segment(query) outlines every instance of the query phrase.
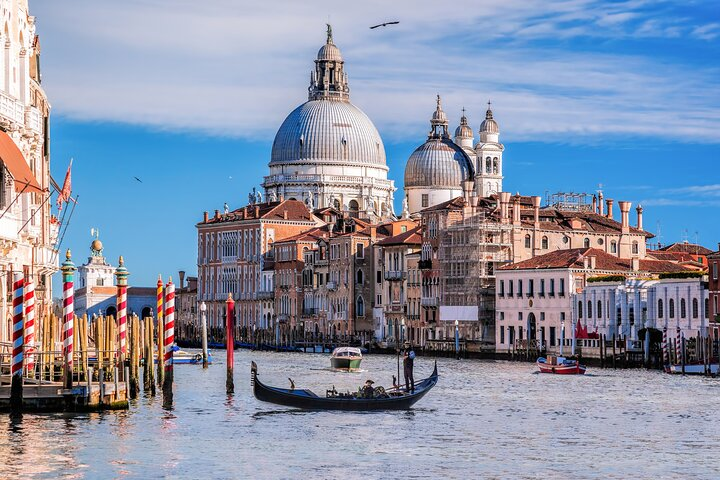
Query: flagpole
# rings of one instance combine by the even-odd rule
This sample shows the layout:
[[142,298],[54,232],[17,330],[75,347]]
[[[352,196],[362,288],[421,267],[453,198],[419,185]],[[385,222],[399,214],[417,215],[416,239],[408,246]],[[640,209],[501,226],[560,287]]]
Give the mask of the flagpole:
[[68,221],[59,240],[55,249],[55,254],[57,257],[60,246],[61,245],[73,214],[75,207],[78,203],[79,195],[76,195],[75,199],[73,203],[73,206],[70,212],[70,217],[69,215]]
[[18,235],[28,224],[46,203],[51,198],[52,192],[51,192],[45,200],[38,207],[35,211],[30,217],[22,226],[19,230]]
[[27,181],[24,186],[22,190],[17,194],[13,200],[6,208],[0,216],[0,220],[3,217],[20,197],[23,194],[30,184],[30,183],[31,182]]

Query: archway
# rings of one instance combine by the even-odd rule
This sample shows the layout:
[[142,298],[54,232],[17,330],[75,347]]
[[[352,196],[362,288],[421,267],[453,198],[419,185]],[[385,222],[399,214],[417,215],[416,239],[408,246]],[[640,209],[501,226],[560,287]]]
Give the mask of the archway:
[[106,310],[105,315],[107,316],[111,316],[115,317],[117,313],[116,307],[114,306],[109,306]]
[[152,311],[151,307],[147,306],[146,306],[142,309],[141,314],[141,318],[147,318],[152,316]]
[[528,337],[527,335],[528,340],[532,340],[537,339],[537,331],[536,318],[533,312],[528,315],[527,327]]
[[355,200],[351,200],[348,205],[349,209],[349,215],[353,218],[357,218],[358,216],[359,209],[359,205],[357,201]]

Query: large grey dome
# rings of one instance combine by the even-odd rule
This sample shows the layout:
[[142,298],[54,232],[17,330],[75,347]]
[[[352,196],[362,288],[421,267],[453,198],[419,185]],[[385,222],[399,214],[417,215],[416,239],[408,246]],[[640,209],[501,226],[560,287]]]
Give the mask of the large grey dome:
[[406,166],[404,180],[405,187],[443,187],[462,188],[463,181],[472,180],[474,176],[472,162],[464,151],[447,137],[430,138],[413,152],[409,158]]
[[348,101],[342,101],[327,99],[319,99],[304,103],[291,112],[284,121],[276,134],[272,149],[270,165],[281,163],[346,163],[363,165],[386,166],[386,159],[384,146],[377,130],[365,113]]

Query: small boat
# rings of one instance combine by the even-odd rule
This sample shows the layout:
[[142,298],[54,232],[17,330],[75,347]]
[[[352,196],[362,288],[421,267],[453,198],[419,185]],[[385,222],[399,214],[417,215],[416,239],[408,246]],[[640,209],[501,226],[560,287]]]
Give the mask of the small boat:
[[[684,373],[688,375],[705,375],[705,365],[702,363],[690,363],[685,365],[684,369],[685,371]],[[681,364],[671,364],[665,366],[665,372],[673,374],[683,374],[683,368]],[[716,363],[710,363],[708,367],[711,375],[717,375],[720,370],[720,364]]]
[[334,349],[331,355],[331,367],[337,369],[358,369],[363,358],[361,350],[359,348],[351,347],[339,347]]
[[[186,364],[202,364],[202,353],[200,352],[195,353],[189,352],[182,350],[175,345],[173,348],[173,365]],[[208,364],[212,364],[212,356],[210,351],[208,351]],[[155,365],[158,363],[157,356],[157,352],[154,352],[153,357]]]
[[255,397],[259,400],[280,405],[304,409],[319,410],[362,411],[387,410],[399,410],[408,409],[429,392],[436,384],[438,380],[437,363],[435,366],[431,376],[415,384],[415,389],[412,394],[399,389],[390,389],[386,391],[380,387],[375,388],[376,395],[372,398],[366,398],[354,393],[340,393],[334,390],[327,390],[325,396],[319,396],[310,390],[293,388],[289,389],[267,386],[258,379],[257,366],[254,360],[251,364],[251,383]]
[[567,359],[565,357],[551,356],[538,358],[536,363],[541,373],[564,374],[584,374],[586,371],[586,366],[579,364],[579,361]]

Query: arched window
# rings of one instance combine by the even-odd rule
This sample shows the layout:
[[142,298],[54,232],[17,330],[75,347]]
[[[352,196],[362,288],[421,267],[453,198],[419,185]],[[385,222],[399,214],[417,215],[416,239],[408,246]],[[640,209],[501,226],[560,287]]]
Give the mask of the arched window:
[[692,305],[692,314],[693,318],[698,318],[699,316],[699,306],[697,298],[693,298]]
[[587,303],[587,317],[588,319],[592,318],[592,302],[588,300]]
[[493,159],[493,173],[496,174],[499,172],[498,162],[498,158],[496,157],[494,158]]
[[348,205],[351,217],[356,218],[359,210],[359,205],[357,201],[355,200],[351,200]]
[[531,248],[531,238],[529,234],[528,233],[525,237],[525,248]]
[[364,277],[363,272],[362,270],[358,270],[356,276],[356,283],[360,285],[362,285],[364,282]]
[[613,240],[610,244],[610,253],[617,253],[617,242]]
[[659,301],[658,299],[658,318],[663,318],[664,314],[663,301],[661,298]]
[[597,301],[596,313],[596,317],[598,318],[602,318],[602,301],[600,300]]
[[633,241],[632,246],[632,254],[638,254],[639,252],[639,248],[638,243],[637,241]]
[[585,248],[589,248],[590,246],[590,240],[589,238],[585,238],[583,242]]
[[491,157],[486,157],[486,173],[491,173]]
[[583,317],[583,305],[582,301],[578,301],[578,317],[579,319]]
[[548,238],[547,236],[543,236],[541,242],[541,248],[544,249],[548,249]]
[[365,315],[364,308],[364,301],[362,297],[358,296],[356,302],[356,315],[360,317],[364,316]]
[[684,319],[687,315],[686,314],[686,301],[684,298],[680,300],[680,317]]
[[674,303],[674,299],[671,299],[670,298],[668,307],[669,311],[669,318],[675,318]]

